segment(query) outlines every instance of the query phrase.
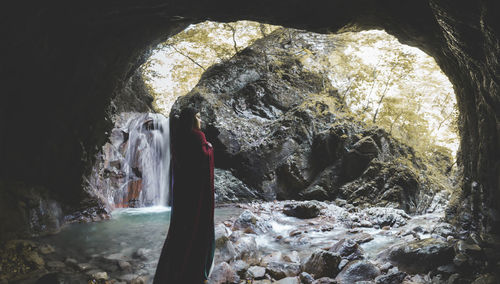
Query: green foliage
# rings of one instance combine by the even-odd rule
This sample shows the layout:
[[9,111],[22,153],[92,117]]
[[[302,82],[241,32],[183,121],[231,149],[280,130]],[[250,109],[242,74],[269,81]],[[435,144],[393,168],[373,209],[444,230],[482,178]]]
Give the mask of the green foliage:
[[155,98],[154,107],[159,111],[167,115],[176,98],[187,93],[194,87],[205,70],[212,65],[228,59],[257,40],[269,34],[278,27],[255,22],[240,21],[232,23],[205,22],[190,26],[186,29],[159,45],[155,52],[141,68],[145,82],[150,87]]
[[[456,121],[457,117],[457,109],[451,84],[441,71],[433,59],[417,49],[402,45],[393,37],[382,31],[367,31],[358,33],[344,33],[336,35],[328,35],[329,43],[315,43],[301,59],[306,66],[329,77],[333,85],[338,88],[341,99],[356,118],[383,128],[401,141],[413,147],[424,156],[431,156],[436,149],[444,146],[455,151],[458,144]],[[314,47],[319,44],[321,48]]]
[[[383,128],[394,137],[415,149],[422,158],[432,157],[436,152],[454,152],[458,144],[457,133],[457,110],[453,90],[449,82],[432,58],[417,50],[400,44],[395,38],[382,31],[368,31],[357,33],[343,33],[335,35],[323,35],[288,29],[282,29],[273,36],[279,38],[283,48],[298,60],[308,71],[321,76],[313,76],[312,85],[326,86],[324,82],[320,82],[316,78],[328,78],[338,91],[335,99],[329,98],[327,94],[320,94],[310,100],[317,106],[326,105],[332,110],[340,110],[339,115],[349,118],[365,121],[368,125],[375,125]],[[189,92],[196,84],[204,71],[213,64],[226,60],[258,39],[266,36],[279,27],[252,22],[242,21],[233,23],[205,22],[191,26],[160,45],[156,53],[142,67],[144,78],[155,97],[155,108],[167,115],[176,98]],[[291,77],[282,72],[282,68],[271,68],[273,64],[285,64],[286,62],[273,61],[270,65],[270,72],[274,72],[285,81]]]

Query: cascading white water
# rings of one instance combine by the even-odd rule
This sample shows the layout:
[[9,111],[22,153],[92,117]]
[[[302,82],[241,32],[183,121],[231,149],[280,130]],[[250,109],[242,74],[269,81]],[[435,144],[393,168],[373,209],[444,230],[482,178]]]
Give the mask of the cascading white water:
[[121,166],[125,175],[125,183],[121,186],[122,204],[123,207],[139,207],[160,205],[161,206],[167,206],[169,187],[169,171],[170,163],[169,120],[162,115],[150,113],[131,118],[128,123],[128,139],[124,153],[126,165]]

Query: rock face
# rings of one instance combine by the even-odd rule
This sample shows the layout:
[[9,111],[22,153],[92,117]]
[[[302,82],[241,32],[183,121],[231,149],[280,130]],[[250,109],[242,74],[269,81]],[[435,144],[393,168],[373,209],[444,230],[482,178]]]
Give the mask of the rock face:
[[388,258],[393,264],[398,266],[402,270],[409,273],[418,273],[430,270],[439,266],[451,263],[454,256],[453,246],[446,242],[436,239],[423,239],[425,240],[414,241],[397,246],[394,247],[388,251]]
[[[246,185],[239,186],[247,197],[252,189],[267,200],[280,199],[308,199],[331,200],[341,197],[356,205],[371,205],[395,207],[412,213],[425,211],[430,205],[435,192],[443,188],[427,179],[424,164],[415,157],[412,149],[395,141],[384,131],[375,127],[369,127],[353,118],[342,110],[343,103],[336,90],[328,84],[326,78],[306,70],[296,55],[315,41],[307,33],[293,30],[279,30],[254,44],[226,62],[211,67],[204,73],[197,86],[187,95],[179,98],[172,108],[171,117],[174,121],[181,109],[187,106],[196,106],[204,117],[206,138],[214,144],[217,166],[231,169],[232,174]],[[303,218],[315,217],[314,210],[297,208],[287,211]]]
[[261,199],[257,192],[253,190],[246,185],[240,180],[235,177],[229,170],[225,170],[216,168],[214,171],[214,176],[215,198],[216,203],[241,202],[245,202],[258,199]]
[[373,264],[368,261],[359,260],[355,260],[346,265],[343,269],[337,276],[335,279],[339,284],[355,283],[358,281],[369,281],[374,279],[380,275],[380,270]]
[[6,183],[0,182],[0,232],[0,243],[6,240],[13,238],[27,236],[36,236],[51,233],[58,232],[64,221],[64,217],[61,204],[54,200],[50,193],[47,189],[38,187],[30,187],[20,183]]
[[339,254],[327,251],[321,250],[317,250],[306,260],[303,266],[303,271],[312,274],[315,278],[328,277],[335,277],[339,271],[338,270],[338,266],[341,260],[341,258]]
[[313,218],[318,216],[320,212],[321,208],[316,204],[312,202],[308,201],[310,202],[305,202],[297,204],[287,204],[284,209],[283,212],[285,215],[292,216],[303,219]]
[[[498,178],[500,170],[499,124],[500,88],[498,83],[500,28],[497,19],[498,1],[437,0],[415,1],[409,3],[393,0],[372,2],[360,1],[295,1],[283,6],[282,1],[249,1],[236,6],[219,0],[202,3],[191,1],[167,5],[163,1],[155,0],[138,5],[136,1],[126,0],[104,4],[94,1],[77,6],[62,5],[60,1],[42,2],[36,1],[13,3],[1,12],[4,44],[2,77],[4,89],[0,106],[0,156],[2,160],[0,178],[9,182],[18,181],[47,188],[66,204],[75,207],[87,196],[81,186],[82,176],[89,173],[99,147],[105,143],[105,131],[111,128],[109,107],[112,99],[125,86],[149,49],[159,42],[195,21],[207,19],[227,21],[249,19],[317,31],[337,31],[345,27],[361,29],[383,28],[403,42],[419,47],[433,56],[452,82],[456,91],[460,114],[461,144],[460,164],[463,169],[463,193],[458,196],[455,208],[449,212],[450,219],[457,217],[457,224],[467,229],[499,232],[500,182]],[[24,128],[34,122],[40,127]]]

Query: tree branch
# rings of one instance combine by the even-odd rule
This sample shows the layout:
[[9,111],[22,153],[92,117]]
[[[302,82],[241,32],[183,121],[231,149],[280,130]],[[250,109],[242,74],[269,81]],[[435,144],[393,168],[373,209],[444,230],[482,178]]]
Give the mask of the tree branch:
[[193,63],[202,69],[204,70],[202,71],[206,71],[206,68],[204,67],[191,57],[188,55],[184,53],[178,49],[173,45],[170,45],[170,47],[171,47],[178,53],[185,57]]

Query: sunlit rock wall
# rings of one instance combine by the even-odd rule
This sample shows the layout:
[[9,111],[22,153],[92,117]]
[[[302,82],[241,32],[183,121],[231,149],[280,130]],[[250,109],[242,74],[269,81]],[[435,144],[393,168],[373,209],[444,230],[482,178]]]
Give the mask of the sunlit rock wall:
[[[426,212],[436,202],[442,205],[449,192],[440,193],[447,188],[446,166],[438,167],[418,158],[413,149],[397,141],[382,129],[367,126],[354,114],[347,112],[341,97],[325,75],[308,71],[300,61],[300,53],[315,42],[310,33],[287,29],[282,29],[257,42],[229,60],[211,67],[204,73],[197,86],[187,95],[178,99],[172,108],[171,119],[175,118],[185,106],[191,105],[200,110],[207,139],[215,145],[216,166],[227,169],[267,200],[282,199],[301,199],[334,200],[339,197],[359,206],[384,206],[400,208],[410,213]],[[435,175],[442,179],[442,184],[430,180],[429,175]]]

